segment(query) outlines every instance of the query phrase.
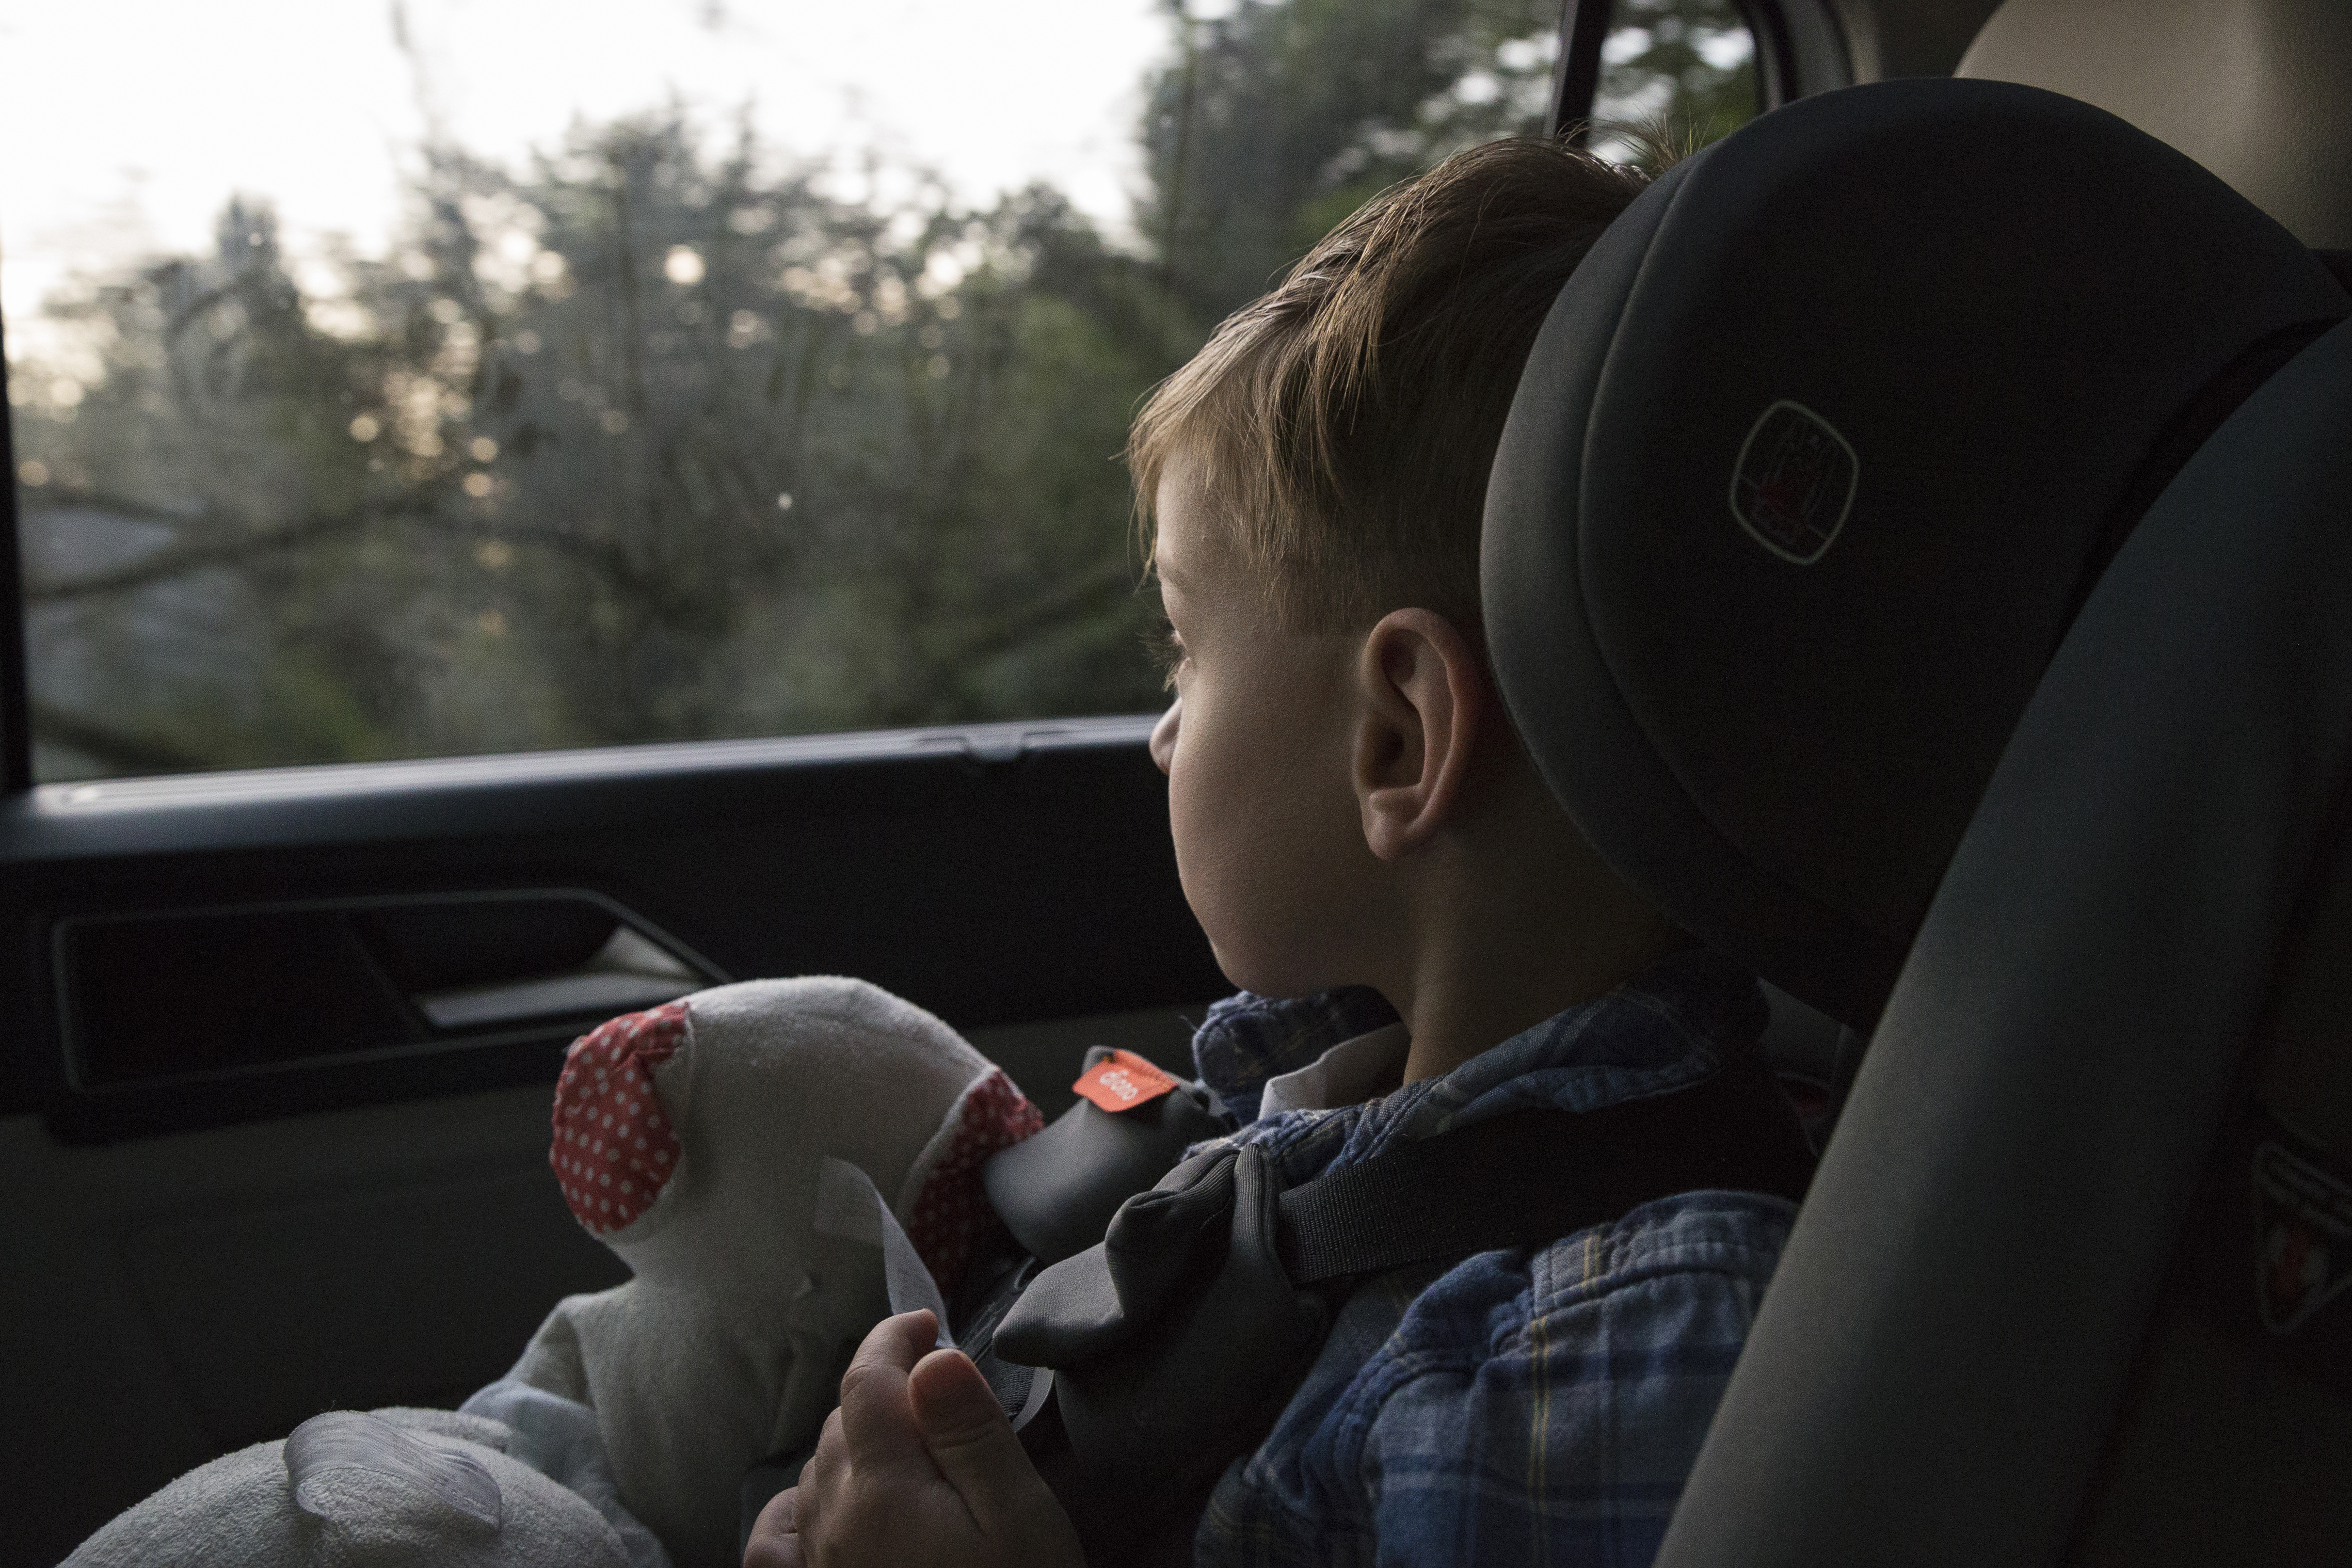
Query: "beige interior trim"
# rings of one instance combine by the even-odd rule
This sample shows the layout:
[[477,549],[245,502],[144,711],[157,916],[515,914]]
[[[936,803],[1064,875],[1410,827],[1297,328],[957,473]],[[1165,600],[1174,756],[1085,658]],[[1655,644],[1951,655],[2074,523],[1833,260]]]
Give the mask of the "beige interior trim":
[[2352,0],[2010,0],[1990,19],[1959,64],[1958,75],[2019,82],[2059,91],[2107,110],[2193,157],[2315,248],[2352,248]]
[[1843,35],[1854,82],[1869,82],[1901,77],[1949,75],[1999,0],[1826,0]]

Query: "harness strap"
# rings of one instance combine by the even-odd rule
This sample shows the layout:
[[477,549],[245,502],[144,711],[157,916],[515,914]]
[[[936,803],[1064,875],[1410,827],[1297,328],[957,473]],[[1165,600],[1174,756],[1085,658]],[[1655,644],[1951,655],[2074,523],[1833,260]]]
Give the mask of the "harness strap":
[[1402,1141],[1372,1158],[1284,1191],[1277,1198],[1276,1250],[1292,1284],[1305,1286],[1507,1247],[1543,1244],[1618,1217],[1645,1202],[1693,1190],[1760,1191],[1801,1202],[1814,1163],[1798,1120],[1761,1065],[1743,1062],[1686,1089],[1585,1111],[1531,1107],[1423,1139]]
[[[1011,1413],[1044,1405],[1045,1415],[1022,1434],[1087,1543],[1089,1561],[1132,1563],[1150,1542],[1184,1562],[1207,1488],[1234,1456],[1254,1447],[1296,1388],[1329,1325],[1328,1306],[1354,1279],[1419,1263],[1461,1259],[1485,1250],[1549,1243],[1659,1198],[1697,1190],[1750,1191],[1801,1200],[1814,1163],[1800,1123],[1767,1067],[1749,1059],[1671,1092],[1581,1112],[1534,1107],[1392,1146],[1366,1161],[1255,1201],[1264,1165],[1242,1178],[1231,1150],[1188,1188],[1145,1194],[1164,1221],[1123,1252],[1124,1279],[1101,1244],[1040,1272],[1035,1259],[1009,1258],[972,1286],[960,1312],[964,1344]],[[797,1472],[797,1460],[746,1478],[743,1530],[768,1499]],[[998,1323],[1025,1308],[1034,1317],[1021,1363],[996,1354]],[[1137,1292],[1133,1266],[1147,1261],[1170,1277],[1157,1291]],[[1055,1402],[1039,1401],[1032,1367],[1054,1364]],[[1108,1327],[1117,1342],[1098,1355],[1068,1353]],[[1114,1226],[1134,1228],[1146,1215],[1130,1205]],[[1204,1278],[1185,1258],[1197,1247]]]

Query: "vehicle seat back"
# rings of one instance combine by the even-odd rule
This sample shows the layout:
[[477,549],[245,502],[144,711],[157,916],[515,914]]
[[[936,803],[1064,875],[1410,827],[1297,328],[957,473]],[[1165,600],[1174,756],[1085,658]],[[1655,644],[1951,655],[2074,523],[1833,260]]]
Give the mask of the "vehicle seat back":
[[[2095,1471],[2065,1560],[2075,1564],[2277,1564],[2343,1562],[2352,1549],[2352,997],[2345,959],[2352,951],[2352,854],[2342,801],[2325,825],[2315,866],[2295,899],[2274,978],[2196,1190],[2116,1426]],[[2333,359],[2338,387],[2352,386],[2352,353]],[[2334,417],[2352,420],[2352,397],[2336,398]]]
[[2343,1072],[2352,879],[2342,839],[2352,758],[2352,325],[2328,332],[2256,393],[2183,470],[2105,574],[2041,684],[1950,866],[1885,1015],[1658,1561],[1667,1568],[1861,1563],[2307,1563],[2336,1560],[2352,1527],[2352,1303],[2324,1294],[2352,1265],[2352,1117]]
[[1985,25],[1958,66],[1957,75],[2039,86],[2104,108],[2196,159],[2315,249],[2352,249],[2352,7],[2340,0],[2007,0]]
[[[2329,1233],[2327,1167],[2352,1146],[2352,1089],[2334,1075],[2352,994],[2333,963],[2352,897],[2315,882],[2352,772],[2352,301],[2301,244],[2200,167],[2097,110],[2012,84],[1911,80],[1825,95],[1775,112],[1678,168],[1627,211],[1569,283],[1532,353],[1489,489],[1484,587],[1498,682],[1552,788],[1612,865],[1675,918],[1801,996],[1865,1025],[1901,976],[1658,1561],[1670,1565],[2053,1563],[2063,1552],[2157,1562],[2180,1537],[2103,1536],[2085,1500],[2206,1475],[2216,1454],[2181,1446],[2206,1384],[2257,1368],[2300,1401],[2243,1396],[2238,1437],[2281,1466],[2266,1500],[2332,1488],[2262,1539],[2288,1561],[2350,1489],[2350,1407],[2325,1382],[2340,1301],[2315,1303],[2297,1371],[2243,1333],[2251,1288],[2280,1214],[2248,1201],[2252,1168],[2216,1140],[2284,1134],[2231,1110],[2241,1083],[2261,1082],[2301,1166],[2263,1155],[2264,1192],[2299,1193],[2297,1273]],[[2162,1299],[2159,1335],[2231,1344],[2238,1358],[2178,1357],[2187,1393],[2132,1378]],[[2247,1216],[2230,1227],[2182,1227],[2198,1204]],[[2159,1462],[2098,1468],[2138,1443]]]
[[[2338,975],[2352,943],[2352,869],[2339,843],[2314,875],[2286,953],[2137,1368],[2124,1418],[2104,1456],[2069,1556],[2075,1563],[2298,1563],[2342,1560],[2351,1518],[2341,1457],[2352,1449],[2352,1328],[2338,1293],[2352,1276],[2347,1161],[2352,1150],[2352,1007]],[[2338,279],[2352,279],[2352,10],[2336,0],[2010,0],[1988,21],[1958,74],[2040,85],[2106,108],[2195,158],[2326,256]]]

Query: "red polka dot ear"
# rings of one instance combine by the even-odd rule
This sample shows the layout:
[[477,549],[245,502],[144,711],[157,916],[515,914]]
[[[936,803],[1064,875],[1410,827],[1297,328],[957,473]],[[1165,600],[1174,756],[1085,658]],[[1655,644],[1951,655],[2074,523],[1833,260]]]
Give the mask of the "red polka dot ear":
[[949,1144],[919,1187],[908,1222],[908,1237],[943,1292],[952,1292],[979,1239],[995,1217],[982,1183],[982,1166],[990,1155],[1042,1130],[1043,1115],[1000,1068],[993,1068],[966,1089],[951,1115],[955,1125]]
[[559,1079],[553,1110],[553,1138],[550,1159],[570,1208],[583,1226],[600,1237],[625,1226],[646,1211],[676,1170],[681,1145],[656,1092],[650,1068],[672,1056],[688,1039],[688,1005],[682,1001],[611,1020],[572,1043]]

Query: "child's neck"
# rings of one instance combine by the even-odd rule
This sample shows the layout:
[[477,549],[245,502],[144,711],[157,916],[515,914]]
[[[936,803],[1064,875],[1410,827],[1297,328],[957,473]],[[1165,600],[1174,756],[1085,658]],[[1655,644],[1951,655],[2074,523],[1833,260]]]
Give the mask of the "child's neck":
[[1531,963],[1515,974],[1499,973],[1486,964],[1434,964],[1402,994],[1389,997],[1409,1026],[1412,1042],[1402,1079],[1407,1083],[1448,1073],[1481,1053],[1567,1009],[1598,998],[1639,973],[1658,952],[1650,951],[1610,963],[1562,963],[1558,949],[1545,955],[1527,954]]
[[1410,1028],[1412,1043],[1404,1072],[1405,1082],[1438,1076],[1568,1008],[1596,999],[1626,982],[1685,940],[1606,873],[1578,887],[1548,889],[1552,896],[1496,899],[1492,883],[1479,878],[1456,886],[1464,897],[1427,899],[1412,938],[1393,956],[1390,978],[1381,987]]

